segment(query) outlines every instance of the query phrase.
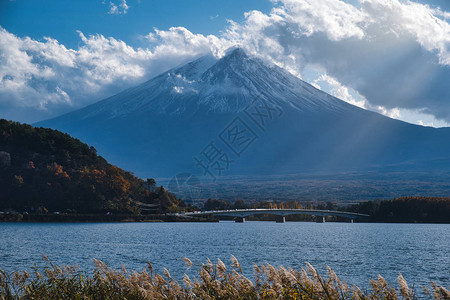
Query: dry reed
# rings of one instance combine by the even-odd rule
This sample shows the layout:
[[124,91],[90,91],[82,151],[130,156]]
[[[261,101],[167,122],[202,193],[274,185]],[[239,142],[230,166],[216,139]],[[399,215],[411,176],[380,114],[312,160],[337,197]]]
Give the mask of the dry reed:
[[[75,267],[68,266],[60,267],[53,264],[45,257],[48,263],[47,267],[41,271],[37,268],[33,268],[33,272],[16,272],[9,274],[0,270],[0,300],[21,299],[309,299],[313,300],[330,299],[403,299],[407,300],[418,299],[413,290],[409,288],[403,276],[399,274],[397,290],[389,285],[384,278],[380,276],[375,280],[370,280],[370,290],[364,292],[356,286],[349,287],[347,283],[338,278],[334,271],[328,268],[328,275],[325,279],[315,270],[313,266],[307,263],[306,269],[297,270],[281,267],[277,268],[269,264],[254,266],[255,278],[254,283],[243,275],[241,265],[233,255],[229,269],[220,259],[215,265],[209,260],[200,266],[197,277],[191,279],[188,275],[184,275],[181,285],[165,268],[162,275],[154,271],[152,266],[149,262],[145,271],[139,272],[126,270],[123,266],[121,270],[110,269],[102,262],[96,259],[93,275],[89,275]],[[444,287],[431,283],[431,291],[425,288],[425,295],[431,299],[450,299],[450,292]],[[188,268],[194,264],[188,259],[184,258]]]

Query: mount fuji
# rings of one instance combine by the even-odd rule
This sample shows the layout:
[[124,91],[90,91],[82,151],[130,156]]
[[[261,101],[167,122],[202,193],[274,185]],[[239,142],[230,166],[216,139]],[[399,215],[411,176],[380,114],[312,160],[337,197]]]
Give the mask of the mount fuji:
[[183,172],[218,178],[225,175],[278,175],[298,173],[339,172],[381,170],[417,172],[424,170],[446,172],[450,171],[450,128],[433,128],[410,124],[359,108],[319,90],[279,67],[267,64],[261,60],[247,55],[241,48],[230,50],[222,59],[206,56],[167,71],[140,85],[88,106],[53,119],[35,124],[64,131],[96,147],[102,155],[110,161],[143,177],[170,177]]

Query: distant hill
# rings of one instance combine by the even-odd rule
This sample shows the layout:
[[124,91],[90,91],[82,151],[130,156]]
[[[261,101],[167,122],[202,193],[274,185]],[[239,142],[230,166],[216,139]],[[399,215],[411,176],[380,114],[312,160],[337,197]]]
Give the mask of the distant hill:
[[40,212],[96,213],[115,212],[121,213],[136,214],[140,212],[139,205],[143,203],[154,204],[159,210],[176,209],[180,203],[174,196],[161,187],[156,189],[153,179],[146,182],[130,173],[108,163],[105,159],[98,155],[96,149],[85,144],[79,140],[56,130],[37,128],[27,125],[0,119],[0,211],[5,210]]

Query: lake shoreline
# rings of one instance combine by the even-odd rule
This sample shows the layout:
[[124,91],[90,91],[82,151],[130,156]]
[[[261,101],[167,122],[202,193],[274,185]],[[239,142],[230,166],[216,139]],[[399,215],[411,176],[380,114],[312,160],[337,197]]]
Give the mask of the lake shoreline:
[[[0,215],[0,224],[3,223],[216,223],[223,221],[233,222],[233,219],[190,218],[187,218],[170,215],[104,215],[97,214],[75,215],[38,215],[6,214],[4,215]],[[413,222],[397,221],[386,222],[366,220],[355,220],[354,223],[392,224],[450,224],[449,222]],[[286,220],[286,222],[303,223],[322,223],[321,221],[307,220]],[[267,222],[276,222],[276,220],[268,218],[266,219],[247,219],[246,222],[258,222],[262,221]],[[325,223],[351,223],[347,220],[330,220]]]
[[32,214],[4,214],[0,216],[0,223],[8,222],[27,223],[87,223],[91,222],[95,223],[138,222],[219,222],[215,219],[197,218],[185,218],[161,214],[155,215],[136,215],[114,214],[104,215],[106,214],[81,214],[77,215],[57,214],[34,215]]

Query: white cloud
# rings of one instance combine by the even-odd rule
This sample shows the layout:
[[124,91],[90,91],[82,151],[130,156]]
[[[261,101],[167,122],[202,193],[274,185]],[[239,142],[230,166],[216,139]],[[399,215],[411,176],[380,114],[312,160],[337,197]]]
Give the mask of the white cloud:
[[183,27],[173,27],[166,31],[154,29],[154,33],[147,34],[147,39],[151,42],[155,44],[154,51],[162,56],[169,55],[175,57],[196,56],[202,53],[211,53],[214,55],[219,57],[224,55],[227,48],[233,45],[232,43],[224,38],[221,38],[214,35],[209,35],[195,34]]
[[[50,38],[45,38],[41,41],[17,37],[0,27],[0,106],[9,109],[0,109],[0,114],[10,113],[11,109],[21,110],[34,113],[21,116],[21,120],[32,122],[75,108],[82,107],[127,87],[137,84],[170,68],[208,53],[219,54],[224,53],[221,39],[217,37],[194,34],[183,28],[178,27],[165,31],[156,30],[153,34],[154,41],[149,42],[148,48],[134,48],[119,40],[98,35],[86,36],[80,32],[81,46],[77,49],[68,49],[57,41]],[[224,42],[224,48],[229,44]]]
[[439,16],[447,17],[449,13],[445,13],[438,9],[433,9],[426,5],[421,4],[409,1],[401,2],[398,0],[361,0],[362,9],[372,16],[379,27],[382,22],[386,22],[386,26],[391,32],[401,36],[407,34],[411,34],[417,41],[421,45],[428,51],[437,51],[441,64],[450,65],[450,56],[449,52],[450,44],[450,24],[444,20],[440,19]]
[[444,120],[438,119],[434,116],[430,114],[426,113],[424,109],[416,109],[412,110],[408,109],[398,109],[398,118],[407,122],[416,124],[424,126],[437,127],[450,127],[450,123]]
[[[126,14],[129,8],[129,7],[127,4],[126,0],[120,0],[118,1],[110,1],[109,4],[110,10],[109,8],[108,14],[118,15],[121,14]],[[103,3],[105,3],[104,1]]]
[[444,19],[450,19],[450,13],[448,12],[443,11],[438,7],[433,9],[432,10],[434,15],[438,17],[440,17]]
[[182,87],[174,86],[173,89],[175,92],[175,93],[182,94],[184,89],[184,87]]
[[366,98],[360,95],[359,93],[348,87],[343,85],[334,78],[326,74],[323,74],[311,82],[312,85],[319,89],[323,90],[328,93],[351,104],[359,107],[365,109],[377,112],[391,118],[403,120],[407,122],[424,126],[439,127],[449,127],[450,123],[443,120],[438,120],[432,115],[426,113],[424,109],[404,109],[396,107],[390,109],[380,105],[374,106],[369,103]]
[[296,34],[300,33],[309,36],[317,32],[325,32],[331,40],[338,40],[351,37],[362,38],[365,34],[363,28],[364,24],[368,21],[369,17],[365,12],[358,9],[353,6],[342,1],[330,0],[325,1],[317,0],[282,0],[274,2],[279,2],[283,6],[273,9],[272,13],[281,16],[285,22],[292,26],[295,25],[291,28]]
[[325,88],[320,84],[324,84],[328,85],[328,89],[325,91],[332,95],[353,105],[366,109],[368,109],[367,100],[363,97],[359,95],[358,99],[354,99],[357,97],[352,96],[349,90],[349,88],[343,85],[334,78],[326,74],[323,74],[311,83],[316,87],[323,90]]
[[365,98],[371,108],[391,115],[396,116],[395,109],[423,109],[426,114],[450,121],[450,89],[448,85],[450,58],[450,26],[446,19],[447,13],[436,8],[406,0],[360,0],[360,6],[353,6],[340,0],[281,0],[275,2],[276,6],[269,15],[256,11],[246,13],[246,21],[242,24],[232,23],[227,33],[228,38],[242,45],[249,51],[286,68],[301,77],[305,67],[312,66],[322,69],[323,73],[335,79],[341,84],[356,91]]
[[399,108],[395,108],[389,109],[385,107],[381,106],[373,106],[368,102],[366,98],[362,96],[357,92],[350,88],[341,84],[338,80],[326,74],[323,74],[316,79],[312,83],[315,87],[325,91],[330,94],[353,105],[357,106],[361,108],[377,112],[391,118],[400,119],[402,116]]

